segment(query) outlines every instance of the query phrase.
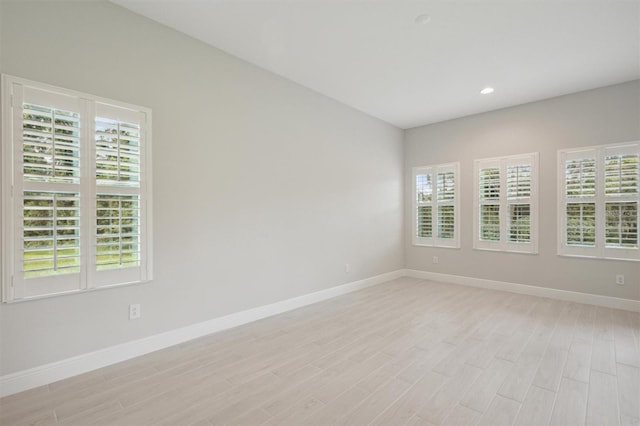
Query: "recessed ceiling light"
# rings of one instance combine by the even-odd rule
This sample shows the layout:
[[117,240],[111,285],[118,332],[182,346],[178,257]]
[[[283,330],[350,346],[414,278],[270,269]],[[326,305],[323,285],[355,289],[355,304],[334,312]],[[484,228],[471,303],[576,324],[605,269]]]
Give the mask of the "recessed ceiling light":
[[490,87],[486,87],[479,92],[482,94],[489,94],[494,92],[494,88]]
[[431,16],[428,14],[424,14],[417,16],[415,19],[415,23],[418,24],[424,25],[430,22],[431,20]]

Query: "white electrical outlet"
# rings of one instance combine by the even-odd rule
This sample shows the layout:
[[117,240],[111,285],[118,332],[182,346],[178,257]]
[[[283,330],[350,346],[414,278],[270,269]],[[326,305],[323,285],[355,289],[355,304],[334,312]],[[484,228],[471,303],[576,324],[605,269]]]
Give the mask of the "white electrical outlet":
[[624,285],[625,283],[625,279],[624,275],[620,274],[619,274],[615,276],[615,281],[617,285]]
[[130,320],[137,319],[141,317],[141,305],[139,304],[131,304],[129,307],[129,318]]
[[346,263],[345,266],[345,273],[348,273],[346,274],[350,273],[350,264]]
[[433,256],[432,261],[434,264],[438,264],[439,263],[439,259],[438,256]]

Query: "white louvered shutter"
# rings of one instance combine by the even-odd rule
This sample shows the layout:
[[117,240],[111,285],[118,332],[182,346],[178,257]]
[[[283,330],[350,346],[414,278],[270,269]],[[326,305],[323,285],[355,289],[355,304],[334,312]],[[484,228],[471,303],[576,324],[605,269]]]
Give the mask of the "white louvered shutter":
[[474,195],[476,214],[474,248],[481,249],[530,253],[537,253],[537,175],[538,153],[531,153],[522,155],[476,160],[474,164],[476,191]]
[[507,225],[507,241],[510,243],[531,243],[531,222],[532,202],[531,198],[532,192],[532,162],[526,162],[526,160],[520,159],[516,160],[507,161],[506,171],[507,187],[507,212],[508,216]]
[[141,196],[146,191],[143,170],[145,163],[144,153],[146,118],[145,113],[116,106],[97,103],[95,123],[95,175],[96,187],[94,240],[91,253],[95,265],[91,272],[94,276],[93,281],[97,287],[128,282],[144,281],[146,279],[145,254],[146,243],[144,229],[148,226],[145,222],[146,212],[145,200]]
[[415,175],[415,179],[416,193],[415,191],[417,209],[416,216],[416,230],[414,237],[422,239],[428,239],[433,237],[433,175],[432,170],[428,169]]
[[81,210],[80,198],[83,157],[80,141],[83,130],[81,123],[85,107],[81,100],[44,90],[13,85],[13,98],[14,202],[13,214],[17,225],[14,229],[13,272],[11,294],[12,298],[27,298],[49,293],[58,293],[81,289],[83,285],[81,277],[82,255],[81,245],[82,231],[80,222]]
[[483,241],[500,241],[501,236],[500,231],[500,222],[501,175],[499,161],[494,164],[485,163],[479,171],[479,184],[478,188],[480,203],[480,212],[479,223],[480,229],[479,238]]
[[456,181],[455,171],[451,170],[443,170],[437,172],[437,199],[438,203],[437,224],[437,239],[453,240],[455,237],[455,221]]
[[597,154],[596,150],[587,150],[572,155],[564,161],[564,195],[566,200],[564,205],[565,219],[565,236],[566,245],[578,248],[583,247],[595,247],[596,243],[596,162]]
[[605,248],[610,249],[638,249],[638,230],[638,207],[640,172],[638,147],[621,147],[604,150],[604,180],[605,214]]

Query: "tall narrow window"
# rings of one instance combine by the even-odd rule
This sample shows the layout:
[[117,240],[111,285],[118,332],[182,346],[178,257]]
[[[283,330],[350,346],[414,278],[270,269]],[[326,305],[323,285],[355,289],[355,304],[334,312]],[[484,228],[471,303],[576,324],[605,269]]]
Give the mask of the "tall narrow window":
[[414,212],[413,241],[414,245],[420,245],[444,247],[459,247],[458,203],[459,193],[458,177],[459,173],[459,163],[414,168],[413,173]]
[[3,76],[3,124],[6,130],[2,138],[3,169],[2,204],[3,254],[3,297],[4,301],[22,300],[47,295],[66,293],[105,286],[150,280],[150,209],[149,200],[150,176],[147,156],[150,144],[150,110],[13,77]]
[[639,172],[640,145],[635,143],[620,145],[610,145],[559,151],[559,169],[562,173],[559,186],[559,203],[560,207],[559,228],[559,254],[570,255],[631,260],[640,260],[640,254],[638,248],[638,236]]
[[475,160],[475,207],[476,211],[474,248],[494,250],[533,253],[537,253],[537,175],[538,153],[523,155]]

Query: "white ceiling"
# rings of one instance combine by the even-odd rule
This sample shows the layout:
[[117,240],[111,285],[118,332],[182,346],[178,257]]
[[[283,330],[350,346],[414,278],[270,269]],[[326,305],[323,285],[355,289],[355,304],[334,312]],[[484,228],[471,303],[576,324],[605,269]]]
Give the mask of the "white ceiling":
[[[111,0],[116,3],[250,62],[401,128],[407,128],[640,78],[640,0],[465,0],[418,1],[402,0]],[[427,24],[416,24],[416,17],[425,14],[431,17]],[[479,95],[484,86],[494,86],[495,92],[490,95]]]

